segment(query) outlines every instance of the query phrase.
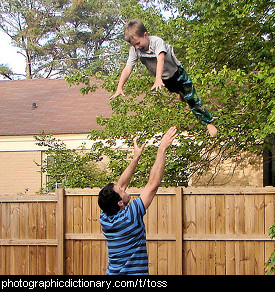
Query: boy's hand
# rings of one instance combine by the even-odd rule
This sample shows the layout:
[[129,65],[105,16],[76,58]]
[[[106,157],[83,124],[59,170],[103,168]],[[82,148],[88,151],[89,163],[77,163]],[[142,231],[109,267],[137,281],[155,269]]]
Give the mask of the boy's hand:
[[162,80],[162,79],[158,80],[155,80],[155,82],[151,89],[152,90],[156,89],[154,90],[157,92],[159,90],[161,90],[161,87],[164,86],[165,86]]
[[155,90],[156,92],[161,89],[162,86],[164,86],[164,84],[162,80],[162,76],[164,68],[164,64],[166,52],[162,52],[158,55],[157,60],[156,71],[156,75],[155,82],[151,89],[152,90],[156,89]]
[[119,96],[120,95],[125,96],[125,95],[122,89],[117,89],[117,90],[114,95],[113,94],[110,98],[110,100],[112,100]]

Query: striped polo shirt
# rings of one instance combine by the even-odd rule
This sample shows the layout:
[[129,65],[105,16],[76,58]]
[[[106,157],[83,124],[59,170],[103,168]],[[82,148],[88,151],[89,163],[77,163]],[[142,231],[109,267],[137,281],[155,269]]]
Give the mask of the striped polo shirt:
[[143,221],[143,217],[146,212],[142,200],[139,198],[135,199],[127,206],[114,215],[108,216],[103,212],[101,212],[100,221],[103,233],[107,241],[109,259],[108,264],[107,275],[124,275],[128,274],[135,275],[148,275],[148,259],[146,245],[146,239],[145,226]]

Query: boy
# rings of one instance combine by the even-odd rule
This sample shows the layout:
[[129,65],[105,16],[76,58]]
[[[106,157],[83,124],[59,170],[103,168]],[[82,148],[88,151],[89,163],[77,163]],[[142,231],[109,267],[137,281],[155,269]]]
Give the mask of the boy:
[[102,211],[100,217],[100,221],[103,233],[107,241],[108,251],[108,264],[107,275],[148,275],[148,259],[146,245],[146,241],[145,226],[143,222],[143,218],[155,195],[162,180],[165,165],[166,151],[173,141],[176,136],[177,128],[172,126],[163,137],[157,152],[156,160],[151,170],[148,182],[138,198],[135,199],[128,205],[131,196],[125,192],[126,189],[129,184],[139,160],[145,145],[139,147],[136,138],[134,140],[134,156],[132,160],[120,177],[116,185],[112,183],[108,184],[99,192],[98,203]]
[[150,73],[156,77],[155,82],[151,89],[152,90],[159,91],[163,85],[171,92],[176,92],[180,94],[180,100],[186,101],[194,114],[202,123],[207,125],[207,128],[211,137],[214,137],[217,133],[216,127],[212,124],[213,119],[208,110],[202,107],[202,102],[196,95],[196,91],[188,74],[180,63],[175,57],[172,46],[167,44],[160,38],[156,36],[149,36],[145,27],[141,21],[137,20],[133,20],[128,23],[125,28],[125,40],[131,44],[132,46],[129,52],[129,57],[126,65],[122,72],[115,94],[109,99],[111,100],[120,95],[125,96],[123,89],[124,84],[129,78],[135,64],[136,64],[139,58],[144,65],[145,65]]

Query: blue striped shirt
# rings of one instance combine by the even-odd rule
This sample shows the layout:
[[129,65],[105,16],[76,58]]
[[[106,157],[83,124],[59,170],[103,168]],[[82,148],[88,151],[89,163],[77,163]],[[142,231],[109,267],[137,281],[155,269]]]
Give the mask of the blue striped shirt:
[[139,198],[133,200],[130,204],[113,216],[108,216],[103,212],[101,212],[100,221],[103,233],[107,241],[109,259],[108,264],[107,275],[121,275],[125,274],[138,275],[148,275],[148,259],[146,245],[146,239],[145,226],[143,221],[143,217],[146,212],[142,200]]

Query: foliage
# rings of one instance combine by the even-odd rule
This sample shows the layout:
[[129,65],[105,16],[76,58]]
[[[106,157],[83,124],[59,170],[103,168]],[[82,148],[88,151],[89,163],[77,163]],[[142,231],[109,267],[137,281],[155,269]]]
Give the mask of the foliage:
[[5,65],[0,65],[0,75],[1,75],[6,78],[11,80],[13,79],[9,76],[13,74],[12,69]]
[[[4,0],[0,2],[0,29],[11,37],[13,44],[19,48],[26,61],[26,78],[35,78],[61,76],[72,71],[85,68],[93,60],[92,56],[100,50],[103,43],[112,39],[116,33],[115,28],[119,19],[119,0],[48,0]],[[9,75],[10,79],[14,75],[12,71]],[[96,67],[102,69],[101,63]]]
[[179,12],[179,16],[173,20],[173,26],[175,26],[175,39],[177,52],[180,52],[182,47],[186,49],[188,61],[206,72],[214,68],[218,71],[225,65],[231,69],[242,69],[248,72],[255,69],[259,61],[271,64],[274,51],[274,44],[272,38],[272,34],[274,31],[274,8],[272,0],[227,0],[229,1],[205,0],[200,1],[192,0],[174,0]]
[[[275,252],[273,252],[269,258],[265,265],[266,270],[266,274],[273,274],[275,271]],[[275,234],[275,222],[273,225],[269,227],[269,234],[272,240],[273,238],[274,240]]]
[[[207,108],[213,113],[219,134],[213,139],[207,136],[205,127],[199,124],[184,103],[175,100],[175,95],[169,93],[164,89],[158,95],[149,91],[155,79],[148,74],[142,65],[137,66],[125,86],[126,98],[120,97],[111,102],[113,113],[110,118],[98,117],[97,122],[104,127],[104,131],[92,131],[90,136],[91,140],[103,140],[94,144],[92,153],[98,157],[108,156],[109,162],[106,170],[111,181],[117,178],[127,164],[126,158],[130,157],[130,151],[122,149],[117,140],[122,140],[126,146],[132,146],[132,139],[137,133],[140,137],[140,142],[148,142],[137,170],[135,178],[132,182],[132,186],[143,186],[147,181],[150,168],[153,163],[157,147],[163,133],[173,124],[179,128],[178,142],[168,150],[166,170],[163,186],[185,184],[196,175],[197,179],[211,168],[212,175],[208,183],[212,183],[223,162],[229,160],[233,170],[239,163],[254,164],[252,160],[244,160],[245,151],[260,155],[264,146],[268,144],[268,137],[275,133],[274,65],[272,56],[274,49],[272,34],[274,27],[273,10],[271,1],[249,0],[228,1],[204,0],[198,1],[194,0],[154,1],[124,1],[120,6],[121,19],[124,23],[133,18],[143,19],[150,35],[156,34],[163,38],[175,48],[176,55],[190,74],[197,91]],[[122,38],[118,42],[121,54],[108,69],[111,73],[106,76],[106,71],[99,72],[94,64],[65,78],[71,84],[84,83],[83,94],[95,89],[90,82],[89,75],[104,80],[103,87],[111,93],[115,91],[121,70],[125,63],[129,46]],[[158,7],[164,7],[171,12],[171,17],[167,18]],[[120,25],[117,34],[121,36],[123,27]],[[111,50],[118,48],[114,45]]]
[[[175,125],[179,130],[178,143],[171,148],[168,153],[166,171],[163,185],[171,185],[186,184],[191,177],[195,174],[199,177],[212,166],[216,171],[209,182],[215,177],[222,162],[229,159],[236,163],[241,159],[243,151],[249,151],[259,155],[262,150],[263,140],[267,134],[274,130],[274,123],[268,127],[266,122],[269,117],[271,108],[265,106],[271,98],[271,94],[266,96],[266,101],[261,94],[262,82],[267,83],[265,79],[260,82],[259,77],[268,69],[264,68],[256,73],[247,74],[241,70],[232,71],[225,67],[219,72],[210,72],[204,76],[202,90],[204,101],[209,102],[210,96],[216,102],[210,106],[217,119],[215,123],[219,130],[219,135],[214,139],[207,138],[205,127],[199,124],[184,103],[175,100],[175,95],[169,94],[165,91],[157,94],[150,93],[150,88],[153,81],[152,77],[135,73],[125,87],[126,98],[117,98],[111,103],[113,114],[110,118],[99,117],[97,122],[104,127],[104,131],[91,131],[91,140],[101,139],[106,140],[105,146],[101,145],[97,148],[101,155],[113,156],[116,160],[111,170],[118,174],[124,158],[119,156],[120,149],[111,150],[111,146],[116,144],[116,139],[125,139],[125,143],[130,145],[131,139],[139,132],[142,136],[141,142],[151,140],[152,145],[147,147],[139,166],[137,173],[137,179],[132,184],[140,186],[145,184],[148,177],[148,173],[155,157],[156,149],[162,135],[170,126]],[[111,91],[115,89],[117,83],[113,81],[113,76],[105,79],[105,88]],[[273,85],[264,84],[265,90]],[[138,98],[142,94],[143,98]]]
[[45,186],[45,190],[48,191],[55,189],[56,183],[61,183],[63,187],[69,187],[74,188],[79,187],[83,188],[88,187],[92,188],[98,186],[103,182],[107,180],[108,176],[105,171],[98,168],[96,164],[100,159],[90,151],[85,151],[85,145],[83,145],[77,149],[67,149],[66,145],[60,140],[55,138],[51,135],[46,135],[43,131],[41,134],[35,136],[36,144],[48,148],[45,152],[46,156],[41,165],[36,162],[37,166],[41,167],[41,172],[47,174],[49,178]]

